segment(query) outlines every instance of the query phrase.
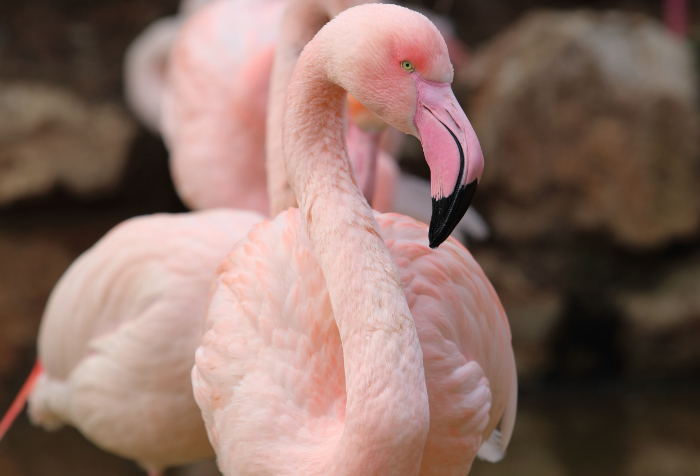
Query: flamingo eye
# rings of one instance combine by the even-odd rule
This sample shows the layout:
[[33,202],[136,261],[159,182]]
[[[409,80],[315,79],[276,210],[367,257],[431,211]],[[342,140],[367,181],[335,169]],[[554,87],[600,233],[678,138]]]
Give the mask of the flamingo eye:
[[401,62],[401,66],[404,70],[408,72],[412,72],[415,71],[415,67],[413,65],[410,61],[405,60]]

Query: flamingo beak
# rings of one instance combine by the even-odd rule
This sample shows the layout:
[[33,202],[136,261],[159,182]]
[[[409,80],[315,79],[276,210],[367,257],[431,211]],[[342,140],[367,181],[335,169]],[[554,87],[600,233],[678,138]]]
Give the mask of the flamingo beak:
[[471,124],[456,99],[449,83],[437,83],[424,80],[413,73],[417,91],[417,107],[414,122],[423,147],[426,160],[431,170],[432,213],[429,229],[429,246],[434,249],[445,241],[465,214],[475,193],[483,171],[484,161],[480,145]]

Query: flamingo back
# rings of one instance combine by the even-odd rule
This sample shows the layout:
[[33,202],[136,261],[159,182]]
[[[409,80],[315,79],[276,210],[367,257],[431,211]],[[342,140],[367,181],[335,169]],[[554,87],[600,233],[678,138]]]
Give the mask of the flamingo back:
[[241,0],[236,2],[218,1],[204,6],[185,22],[172,49],[163,96],[163,115],[162,132],[171,154],[171,170],[179,195],[190,208],[199,209],[227,206],[250,209],[267,214],[269,208],[266,188],[264,143],[268,88],[279,24],[286,0]]
[[116,454],[136,460],[150,470],[203,458],[212,454],[197,406],[192,398],[190,372],[202,333],[203,317],[209,283],[221,259],[261,216],[256,213],[213,210],[191,214],[171,215],[164,214],[131,219],[117,226],[72,264],[52,292],[40,326],[38,352],[45,369],[28,401],[32,421],[50,429],[65,424],[73,425],[97,445]]

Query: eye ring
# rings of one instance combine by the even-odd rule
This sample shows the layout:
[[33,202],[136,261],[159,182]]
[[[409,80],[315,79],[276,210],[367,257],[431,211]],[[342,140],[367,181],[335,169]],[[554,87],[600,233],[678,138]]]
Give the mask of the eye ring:
[[411,62],[407,60],[405,60],[401,62],[401,68],[408,72],[412,72],[415,71],[415,68]]

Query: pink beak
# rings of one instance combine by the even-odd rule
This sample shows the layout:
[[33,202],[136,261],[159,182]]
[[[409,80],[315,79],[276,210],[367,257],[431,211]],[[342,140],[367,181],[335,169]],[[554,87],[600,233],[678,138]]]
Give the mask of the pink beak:
[[417,128],[427,162],[431,170],[431,191],[433,206],[429,231],[429,246],[434,249],[446,240],[467,211],[476,190],[483,171],[484,161],[480,145],[471,124],[456,99],[449,83],[437,83],[424,80],[414,73],[413,76],[417,90],[417,107],[414,122]]

